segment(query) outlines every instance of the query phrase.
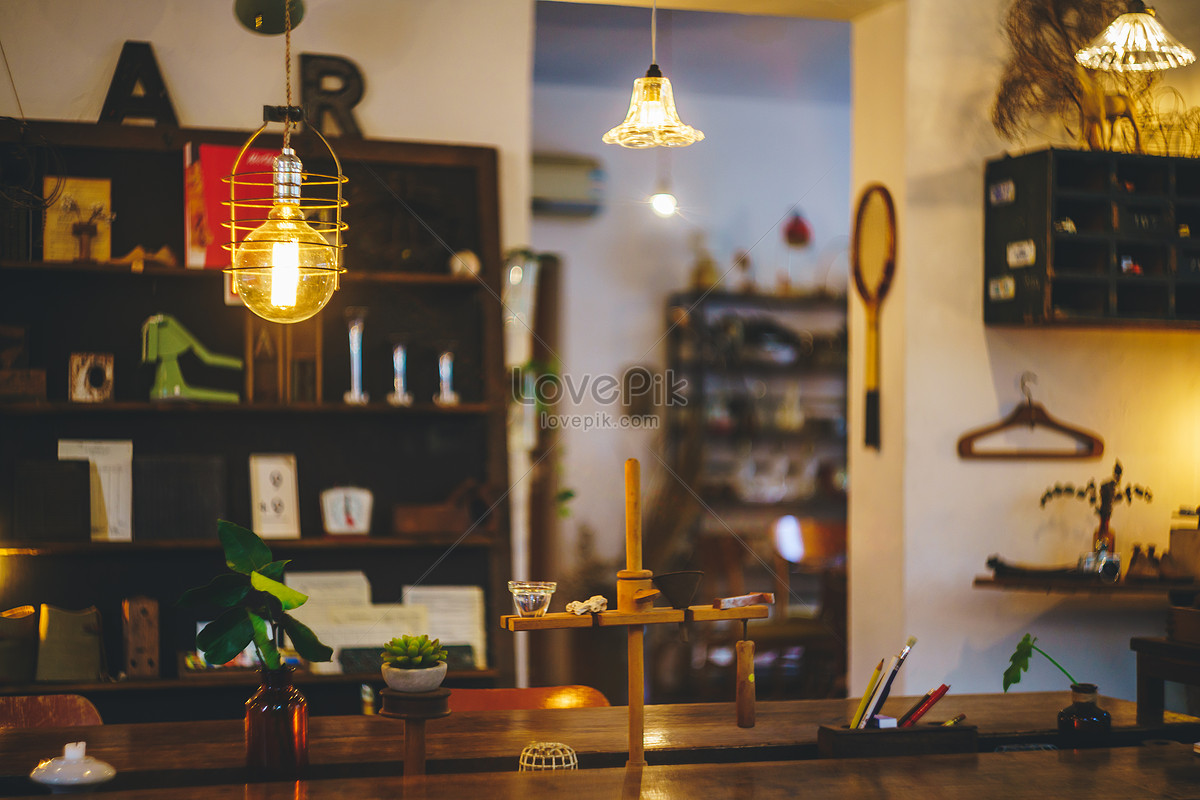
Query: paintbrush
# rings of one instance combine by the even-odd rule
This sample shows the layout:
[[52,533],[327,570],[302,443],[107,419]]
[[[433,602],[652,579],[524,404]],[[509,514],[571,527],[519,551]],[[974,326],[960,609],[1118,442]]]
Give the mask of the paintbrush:
[[883,705],[887,698],[895,678],[910,651],[917,640],[915,636],[910,636],[906,641],[905,645],[895,659],[895,661],[890,670],[883,687],[879,694],[879,698],[870,710],[869,715],[872,716],[878,713],[882,710]]

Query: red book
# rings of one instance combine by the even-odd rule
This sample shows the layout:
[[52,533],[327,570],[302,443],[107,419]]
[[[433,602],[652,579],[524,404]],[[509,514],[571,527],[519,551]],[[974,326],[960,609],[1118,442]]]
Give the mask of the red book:
[[901,727],[909,727],[913,725],[935,704],[945,695],[949,688],[947,684],[942,684],[927,697],[915,711],[913,711],[907,720]]
[[[185,148],[185,236],[186,266],[190,268],[224,268],[230,264],[230,253],[223,248],[231,239],[226,225],[229,215],[230,185],[223,180],[229,176],[240,147],[234,146],[189,143]],[[238,172],[265,173],[263,186],[239,186],[238,196],[239,202],[246,199],[271,197],[270,174],[278,151],[262,148],[251,148],[244,153]]]

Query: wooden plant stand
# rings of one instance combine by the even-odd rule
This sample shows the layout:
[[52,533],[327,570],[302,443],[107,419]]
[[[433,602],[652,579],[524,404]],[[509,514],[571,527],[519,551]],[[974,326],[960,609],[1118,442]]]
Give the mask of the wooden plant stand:
[[[631,458],[625,462],[626,569],[617,572],[617,609],[583,615],[568,613],[549,613],[540,617],[502,616],[500,625],[509,631],[626,626],[628,631],[629,766],[644,766],[644,691],[645,673],[643,647],[645,625],[652,624],[760,619],[768,617],[769,609],[765,604],[722,610],[711,606],[696,605],[683,609],[651,607],[659,592],[652,587],[652,572],[642,568],[642,535],[639,461]],[[738,697],[739,724],[746,718],[753,726],[753,643],[743,642],[739,644]],[[748,667],[743,664],[749,652]]]
[[425,725],[426,720],[449,716],[448,699],[452,691],[440,687],[430,692],[401,692],[390,689],[381,690],[382,702],[380,716],[403,719],[405,724],[404,735],[404,776],[425,775],[426,748]]

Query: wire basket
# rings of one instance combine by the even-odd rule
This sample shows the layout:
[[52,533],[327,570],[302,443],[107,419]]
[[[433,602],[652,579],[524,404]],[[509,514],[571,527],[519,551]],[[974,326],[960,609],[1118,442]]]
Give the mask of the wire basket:
[[575,751],[569,746],[561,743],[549,742],[532,742],[522,750],[519,761],[519,771],[539,771],[574,770],[578,768],[578,761]]

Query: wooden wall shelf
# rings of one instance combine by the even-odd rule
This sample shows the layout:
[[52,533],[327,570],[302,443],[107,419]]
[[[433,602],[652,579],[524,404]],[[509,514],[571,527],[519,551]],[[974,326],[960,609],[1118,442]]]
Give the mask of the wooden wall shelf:
[[1080,594],[1094,597],[1135,598],[1173,598],[1177,595],[1193,596],[1200,592],[1200,585],[1193,584],[1143,583],[1131,583],[1125,582],[1109,583],[1070,578],[1011,577],[997,578],[990,576],[977,576],[972,584],[976,588],[1009,591],[1041,592],[1049,594]]

